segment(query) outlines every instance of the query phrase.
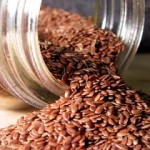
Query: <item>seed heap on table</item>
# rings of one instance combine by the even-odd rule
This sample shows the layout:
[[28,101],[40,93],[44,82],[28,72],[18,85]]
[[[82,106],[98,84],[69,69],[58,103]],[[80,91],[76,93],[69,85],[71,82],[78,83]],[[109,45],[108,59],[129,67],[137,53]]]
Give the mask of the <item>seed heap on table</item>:
[[65,10],[47,8],[43,7],[40,12],[39,25],[39,35],[41,51],[44,60],[51,73],[59,80],[64,82],[69,86],[64,95],[54,103],[47,106],[41,110],[36,112],[30,113],[18,120],[16,124],[0,130],[0,140],[1,150],[9,149],[13,150],[17,149],[24,150],[36,149],[43,150],[133,150],[150,150],[150,108],[148,102],[150,99],[147,95],[134,90],[125,84],[124,80],[120,76],[117,69],[116,61],[119,54],[124,48],[124,44],[110,31],[102,30],[93,25],[91,17],[85,18],[77,14],[64,11]]

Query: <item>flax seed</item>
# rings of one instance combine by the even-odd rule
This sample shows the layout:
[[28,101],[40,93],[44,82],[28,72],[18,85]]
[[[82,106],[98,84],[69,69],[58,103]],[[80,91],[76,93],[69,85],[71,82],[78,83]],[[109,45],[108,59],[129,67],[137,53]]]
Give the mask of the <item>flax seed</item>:
[[146,129],[150,128],[150,124],[145,124],[147,125],[141,126],[141,129]]
[[128,137],[127,146],[132,146],[133,142],[133,140],[132,140],[129,138]]
[[136,145],[134,149],[135,150],[141,150],[141,145]]
[[122,137],[122,136],[126,136],[128,133],[127,129],[125,129],[121,130],[120,132],[118,132],[117,136]]
[[115,146],[121,150],[128,150],[128,147],[126,145],[120,144],[115,144]]
[[94,99],[94,101],[98,101],[99,100],[101,96],[99,92]]
[[72,143],[75,143],[80,141],[81,139],[81,135],[79,135],[75,137],[72,141]]
[[101,132],[103,133],[102,134],[106,137],[110,136],[109,135],[109,132],[106,130],[105,130]]
[[89,81],[86,83],[87,88],[91,88],[93,84],[91,83],[93,82]]

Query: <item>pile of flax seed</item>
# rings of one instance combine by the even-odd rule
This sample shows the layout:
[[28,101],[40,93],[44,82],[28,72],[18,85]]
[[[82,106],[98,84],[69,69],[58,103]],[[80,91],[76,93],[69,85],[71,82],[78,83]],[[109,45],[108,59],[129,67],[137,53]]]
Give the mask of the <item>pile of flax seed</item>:
[[58,81],[62,81],[70,87],[61,98],[55,102],[36,112],[30,113],[18,119],[16,124],[0,130],[0,150],[55,150],[150,150],[150,108],[148,102],[150,98],[146,95],[135,90],[126,85],[124,81],[118,73],[116,62],[119,53],[123,51],[125,45],[110,31],[102,30],[93,25],[91,17],[85,18],[77,14],[64,11],[65,10],[47,8],[43,7],[40,12],[39,25],[39,41],[43,58],[48,68]]

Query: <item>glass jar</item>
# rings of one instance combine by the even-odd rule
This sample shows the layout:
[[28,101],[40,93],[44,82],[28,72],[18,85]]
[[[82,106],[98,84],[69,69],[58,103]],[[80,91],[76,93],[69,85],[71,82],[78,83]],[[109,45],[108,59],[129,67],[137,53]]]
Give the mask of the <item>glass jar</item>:
[[125,50],[120,56],[118,60],[119,68],[121,71],[128,67],[134,57],[135,54],[140,43],[143,31],[145,14],[145,0],[96,0],[78,0],[60,0],[62,1],[47,0],[43,1],[39,0],[0,0],[0,50],[0,81],[4,88],[12,94],[22,99],[26,102],[34,106],[39,108],[44,107],[47,103],[51,103],[56,99],[56,95],[61,96],[63,95],[68,86],[61,83],[56,80],[49,71],[44,62],[41,54],[38,39],[38,19],[40,8],[42,4],[52,7],[58,8],[62,8],[68,11],[73,11],[85,16],[94,16],[95,20],[101,29],[105,29],[112,30],[122,40],[123,40],[126,46]]

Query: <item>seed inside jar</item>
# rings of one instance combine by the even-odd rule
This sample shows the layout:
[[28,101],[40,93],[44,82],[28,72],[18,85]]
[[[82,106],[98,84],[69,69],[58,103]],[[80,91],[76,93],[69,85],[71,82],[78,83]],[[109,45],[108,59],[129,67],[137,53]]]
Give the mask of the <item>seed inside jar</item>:
[[127,86],[121,76],[119,75],[116,63],[118,56],[124,49],[124,44],[117,38],[115,34],[110,31],[102,30],[94,26],[91,19],[83,17],[77,14],[64,11],[65,10],[47,8],[43,7],[41,10],[39,21],[39,42],[43,58],[49,70],[55,78],[67,84],[71,88],[65,91],[64,97],[62,97],[55,102],[36,112],[31,113],[19,119],[17,123],[4,129],[0,129],[0,149],[42,149],[49,150],[54,149],[59,150],[82,149],[93,150],[91,149],[106,150],[118,149],[125,150],[131,149],[140,150],[145,150],[150,149],[150,110],[149,103],[150,97]]

